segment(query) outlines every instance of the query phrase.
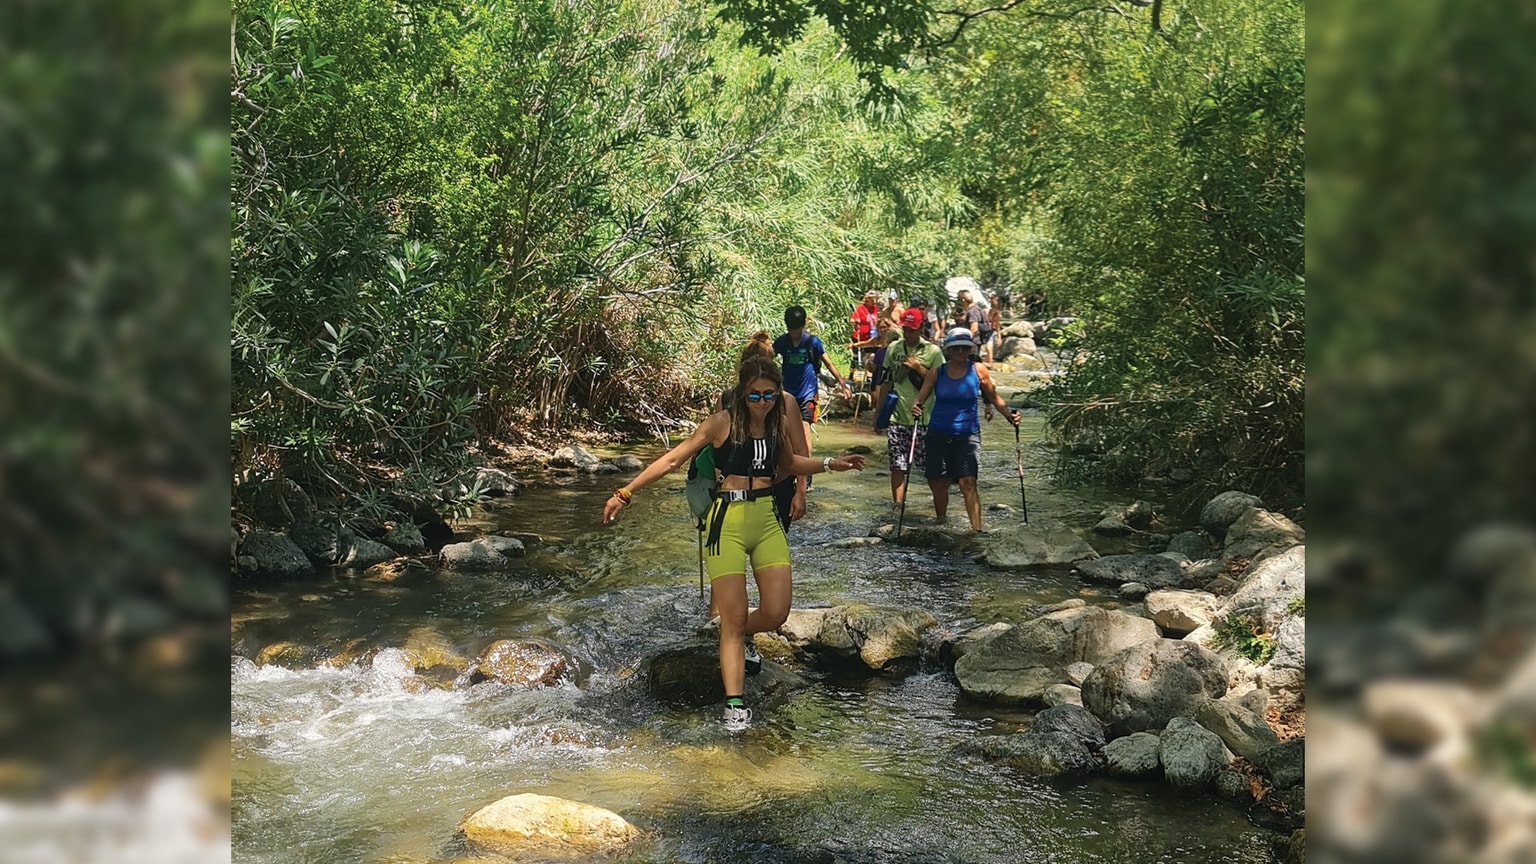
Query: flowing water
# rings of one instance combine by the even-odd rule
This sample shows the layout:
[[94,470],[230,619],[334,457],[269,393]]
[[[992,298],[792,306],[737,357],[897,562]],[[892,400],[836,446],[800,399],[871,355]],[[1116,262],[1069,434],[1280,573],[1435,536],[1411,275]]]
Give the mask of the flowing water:
[[[354,640],[390,647],[435,637],[469,657],[497,638],[540,636],[578,660],[557,686],[521,691],[491,682],[452,690],[421,685],[396,649],[338,668],[285,669],[235,658],[232,675],[234,861],[256,864],[358,864],[450,861],[471,854],[455,828],[470,812],[505,795],[534,791],[611,808],[648,834],[618,861],[631,862],[1268,862],[1271,833],[1251,826],[1237,806],[1209,797],[1182,796],[1161,783],[1044,780],[955,752],[968,739],[1027,728],[1029,713],[968,701],[945,669],[929,664],[899,675],[818,677],[812,687],[758,707],[752,729],[734,736],[721,729],[717,708],[680,708],[653,700],[635,675],[645,658],[696,633],[708,618],[699,596],[696,536],[688,522],[680,472],[643,491],[614,527],[597,524],[615,477],[551,480],[486,509],[460,530],[533,532],[542,539],[512,573],[482,576],[418,573],[391,580],[344,577],[239,592],[233,610],[237,636],[246,649],[285,639],[332,651]],[[883,437],[845,423],[822,423],[812,445],[817,456],[860,444],[873,450],[865,472],[817,476],[808,513],[791,531],[797,607],[857,601],[928,609],[947,629],[1022,619],[1031,607],[1075,595],[1116,606],[1114,598],[1092,595],[1064,574],[1032,575],[989,570],[969,553],[828,544],[891,521]],[[982,502],[1020,505],[1012,430],[999,419],[983,429]],[[1087,528],[1106,500],[1048,489],[1042,469],[1028,468],[1029,515]],[[931,497],[918,478],[907,520],[932,520]],[[1019,519],[1017,513],[986,511],[988,525]],[[1041,421],[1026,416],[1024,440],[1034,440]],[[950,520],[965,520],[957,492]],[[661,450],[630,451],[648,460]]]

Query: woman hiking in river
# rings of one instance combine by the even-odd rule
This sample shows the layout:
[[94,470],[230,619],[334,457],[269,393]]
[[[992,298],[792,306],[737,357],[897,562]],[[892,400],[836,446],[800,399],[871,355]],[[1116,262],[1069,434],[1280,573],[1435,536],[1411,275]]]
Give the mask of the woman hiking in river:
[[[715,463],[723,476],[707,519],[706,568],[711,580],[712,605],[720,612],[719,660],[726,699],[723,720],[730,731],[745,729],[752,715],[742,700],[750,634],[775,630],[787,619],[792,593],[790,552],[782,527],[774,512],[771,487],[776,469],[803,476],[829,471],[862,470],[865,461],[858,455],[815,460],[793,454],[789,424],[799,419],[788,415],[780,398],[783,380],[774,361],[752,357],[742,363],[730,408],[710,415],[687,439],[650,464],[629,484],[618,489],[604,504],[603,524],[613,523],[637,491],[685,465],[706,443],[715,447]],[[745,573],[749,557],[759,592],[760,606],[748,615]],[[751,659],[761,663],[752,649]]]
[[914,418],[921,417],[927,397],[934,395],[926,438],[926,477],[933,495],[937,523],[946,522],[950,482],[958,482],[972,531],[982,531],[981,509],[977,484],[981,447],[977,401],[982,400],[1004,412],[1011,424],[1018,427],[1019,417],[996,392],[986,366],[971,359],[977,346],[969,328],[957,327],[947,333],[943,346],[945,362],[928,371],[914,399],[912,413]]

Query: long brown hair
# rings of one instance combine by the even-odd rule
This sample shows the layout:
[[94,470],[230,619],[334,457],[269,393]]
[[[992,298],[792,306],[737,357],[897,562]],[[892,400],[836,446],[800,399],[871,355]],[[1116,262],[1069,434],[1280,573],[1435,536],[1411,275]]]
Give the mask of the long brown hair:
[[779,392],[764,420],[765,436],[770,442],[770,447],[776,448],[778,434],[783,422],[783,398],[782,377],[777,364],[771,357],[754,356],[746,359],[740,365],[738,381],[730,407],[731,425],[731,441],[735,444],[745,443],[750,437],[750,419],[746,397],[748,384],[756,379],[769,379]]

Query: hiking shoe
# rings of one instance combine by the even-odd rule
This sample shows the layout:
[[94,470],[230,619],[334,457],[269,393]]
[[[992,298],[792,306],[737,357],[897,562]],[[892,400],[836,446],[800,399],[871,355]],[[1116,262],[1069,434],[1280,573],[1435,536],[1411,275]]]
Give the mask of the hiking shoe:
[[723,714],[723,722],[727,731],[739,732],[749,728],[751,719],[751,710],[743,706],[726,705]]
[[749,635],[745,643],[745,671],[747,675],[755,675],[759,673],[761,669],[762,660],[761,656],[755,647],[753,639]]

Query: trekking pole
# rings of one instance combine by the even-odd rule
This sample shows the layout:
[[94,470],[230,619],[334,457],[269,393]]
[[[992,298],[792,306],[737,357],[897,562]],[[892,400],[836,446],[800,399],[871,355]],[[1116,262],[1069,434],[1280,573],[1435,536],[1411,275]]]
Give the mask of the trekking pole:
[[705,593],[704,589],[705,583],[705,574],[703,550],[703,530],[697,531],[698,543],[699,581],[700,601],[704,600]]
[[904,514],[907,498],[907,493],[912,473],[915,468],[913,461],[915,454],[915,448],[917,424],[915,420],[912,426],[912,434],[907,463],[907,470],[903,479],[902,494],[895,540],[898,544],[904,521]]
[[1020,487],[1023,518],[1024,523],[1028,524],[1027,500],[1025,496],[1024,477],[1022,462],[1020,431],[1020,427],[1017,421],[1018,414],[1017,410],[1010,412],[1016,420],[1014,424],[1016,443],[1016,464]]

